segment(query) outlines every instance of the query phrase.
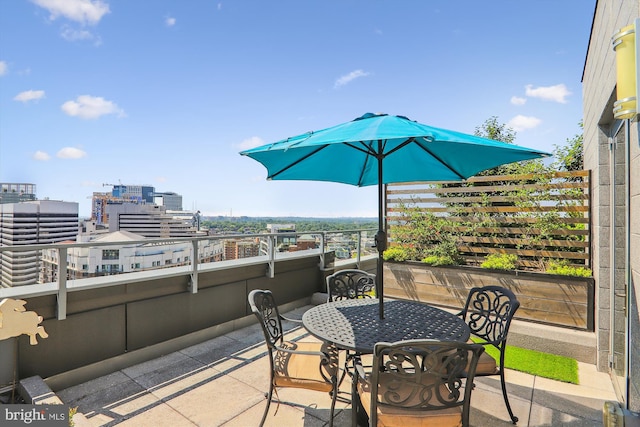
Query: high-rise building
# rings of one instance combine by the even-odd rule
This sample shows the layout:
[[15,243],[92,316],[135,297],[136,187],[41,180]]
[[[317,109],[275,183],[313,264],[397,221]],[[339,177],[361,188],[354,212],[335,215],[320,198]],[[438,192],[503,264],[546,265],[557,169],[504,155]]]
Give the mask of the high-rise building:
[[113,232],[123,230],[138,234],[147,237],[165,238],[166,237],[186,237],[196,234],[196,229],[191,223],[178,219],[167,213],[164,206],[128,203],[109,203],[105,206],[108,219],[109,232]]
[[154,198],[155,188],[151,186],[139,185],[124,185],[121,184],[117,185],[113,185],[112,194],[114,197],[129,201],[140,203],[154,203]]
[[[37,200],[18,203],[0,204],[0,246],[12,246],[34,244],[48,244],[71,240],[75,241],[78,230],[78,203],[49,200]],[[26,285],[38,283],[41,271],[40,251],[3,251],[0,255],[0,286],[7,287]]]
[[182,196],[176,193],[172,192],[164,192],[160,193],[154,193],[154,203],[158,205],[164,206],[168,210],[179,211],[183,211],[182,200]]
[[237,240],[239,239],[225,240],[224,243],[224,250],[225,260],[230,260],[253,257],[260,255],[260,244],[258,240],[254,238],[246,238],[248,239]]
[[36,200],[36,188],[35,184],[23,183],[0,183],[0,204],[16,203]]

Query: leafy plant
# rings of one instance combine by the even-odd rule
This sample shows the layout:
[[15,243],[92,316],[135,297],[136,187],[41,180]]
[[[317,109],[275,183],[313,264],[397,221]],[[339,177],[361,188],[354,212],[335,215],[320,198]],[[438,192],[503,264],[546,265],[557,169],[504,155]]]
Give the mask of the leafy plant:
[[75,422],[73,419],[74,416],[77,412],[78,408],[77,406],[75,407],[70,407],[69,410],[69,417],[68,421],[69,427],[73,427],[75,426]]
[[402,247],[398,246],[394,246],[387,249],[383,252],[383,259],[386,261],[391,261],[402,262],[410,259],[408,250]]
[[457,245],[449,235],[444,235],[442,241],[427,250],[427,256],[421,260],[428,264],[436,266],[439,265],[457,265],[462,263],[463,261],[458,252]]
[[567,260],[553,260],[549,260],[546,270],[547,273],[552,274],[581,277],[592,277],[592,270],[587,268],[583,267],[570,266]]
[[450,265],[455,265],[459,264],[458,262],[449,256],[430,255],[422,259],[422,263],[423,262],[429,265],[435,266]]
[[485,261],[481,264],[481,268],[491,269],[506,270],[514,270],[516,267],[517,256],[512,254],[491,254],[486,257]]

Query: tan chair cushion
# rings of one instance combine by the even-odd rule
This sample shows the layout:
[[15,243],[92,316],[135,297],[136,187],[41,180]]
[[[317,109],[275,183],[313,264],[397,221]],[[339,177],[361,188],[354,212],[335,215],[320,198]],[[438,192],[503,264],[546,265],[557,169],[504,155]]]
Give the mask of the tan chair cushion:
[[[487,375],[495,375],[499,373],[499,368],[495,359],[491,356],[485,351],[480,355],[476,368],[476,375],[480,376]],[[473,340],[468,340],[467,343],[474,344]],[[472,358],[472,353],[469,353],[469,362]]]
[[476,375],[494,375],[500,373],[495,359],[488,354],[487,352],[483,352],[480,356],[476,369]]
[[[377,406],[378,426],[390,427],[392,426],[407,427],[458,427],[462,425],[462,406],[439,409],[419,411],[405,409],[398,407]],[[358,382],[358,390],[362,404],[369,416],[371,408],[371,399],[370,384]],[[380,377],[379,393],[388,388],[385,376],[382,373]],[[448,391],[445,385],[440,385],[442,396],[447,396]],[[424,383],[429,385],[429,379],[425,375]],[[402,387],[398,390],[402,396]],[[408,385],[407,391],[411,390]]]
[[[310,355],[290,353],[281,351],[277,351],[274,355],[275,372],[274,379],[274,385],[277,387],[287,387],[302,388],[325,392],[330,392],[333,388],[332,383],[324,379],[321,373],[321,368],[328,379],[337,375],[338,363],[337,359],[330,364],[320,367],[320,362],[321,358],[317,355]],[[298,351],[321,351],[326,344],[311,342],[285,342],[283,347],[292,349]]]

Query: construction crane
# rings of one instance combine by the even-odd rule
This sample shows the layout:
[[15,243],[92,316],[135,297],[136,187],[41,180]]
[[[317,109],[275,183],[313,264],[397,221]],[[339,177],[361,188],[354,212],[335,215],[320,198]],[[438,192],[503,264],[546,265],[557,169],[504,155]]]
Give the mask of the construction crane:
[[[105,183],[102,184],[103,188],[105,186],[112,186],[112,187],[116,186],[116,185],[116,184]],[[118,180],[119,184],[118,183],[117,185],[121,186],[122,186],[121,180]]]

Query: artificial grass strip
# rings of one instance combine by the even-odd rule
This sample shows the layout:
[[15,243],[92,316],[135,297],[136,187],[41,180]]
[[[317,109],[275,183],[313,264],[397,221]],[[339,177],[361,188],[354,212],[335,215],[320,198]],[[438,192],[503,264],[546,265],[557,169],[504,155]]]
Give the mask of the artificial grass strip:
[[[546,378],[574,384],[579,384],[578,371],[578,365],[576,360],[571,358],[507,345],[505,356],[505,367],[511,369]],[[487,345],[484,350],[495,359],[499,364],[499,350],[491,345]],[[480,343],[483,341],[473,338],[474,342]]]

